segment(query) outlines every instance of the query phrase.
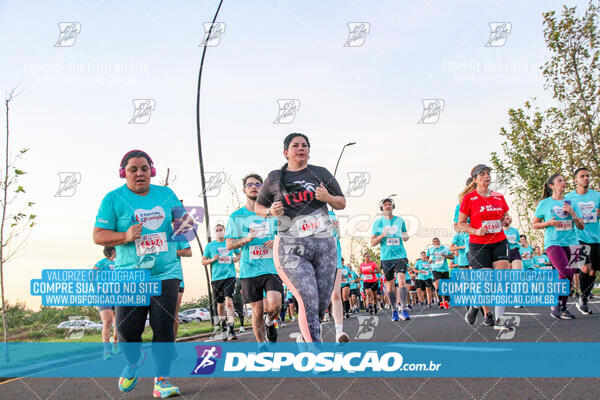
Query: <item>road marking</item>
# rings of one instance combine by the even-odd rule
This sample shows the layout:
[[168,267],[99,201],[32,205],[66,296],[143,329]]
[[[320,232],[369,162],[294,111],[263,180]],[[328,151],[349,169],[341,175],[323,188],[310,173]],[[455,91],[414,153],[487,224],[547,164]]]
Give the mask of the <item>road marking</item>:
[[22,377],[16,377],[18,378],[13,378],[3,382],[0,382],[0,386],[1,385],[17,380],[22,379]]
[[526,316],[538,316],[542,314],[540,313],[527,313],[509,312],[504,312],[504,315],[509,315]]
[[449,313],[435,313],[431,314],[418,314],[414,315],[414,314],[410,316],[411,320],[412,318],[423,317],[435,317],[439,316],[450,315]]

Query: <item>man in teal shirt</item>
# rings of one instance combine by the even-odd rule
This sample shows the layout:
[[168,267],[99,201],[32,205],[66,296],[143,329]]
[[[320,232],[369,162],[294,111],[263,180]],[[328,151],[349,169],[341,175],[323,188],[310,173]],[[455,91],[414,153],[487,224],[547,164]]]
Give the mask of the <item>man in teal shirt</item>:
[[588,300],[594,285],[596,274],[600,269],[600,225],[598,219],[598,215],[600,208],[600,193],[589,188],[591,180],[590,172],[585,168],[578,168],[575,172],[575,176],[576,190],[565,195],[565,200],[570,201],[574,210],[583,220],[585,224],[584,229],[576,229],[577,238],[585,251],[586,257],[585,265],[582,266],[579,272],[579,277],[581,292],[581,296],[576,304],[576,306],[581,313],[585,315],[590,313],[588,305]]
[[204,249],[202,264],[211,266],[211,285],[213,293],[217,303],[217,312],[224,340],[237,340],[234,331],[234,315],[233,296],[236,284],[236,273],[234,263],[239,261],[239,250],[228,250],[226,246],[225,235],[225,227],[221,224],[217,224],[214,229],[216,236],[216,240],[209,242]]
[[[277,342],[277,331],[275,324],[280,314],[282,302],[283,286],[275,268],[273,257],[273,243],[276,231],[275,219],[259,217],[254,211],[256,199],[263,181],[258,174],[250,174],[243,178],[243,189],[247,199],[245,206],[232,213],[227,224],[226,233],[226,247],[230,250],[241,249],[240,276],[242,291],[245,303],[250,303],[252,308],[252,323],[255,336],[262,349],[267,338],[269,342]],[[263,306],[263,290],[266,294],[266,311]],[[263,312],[267,313],[263,321]]]
[[[408,240],[408,236],[405,222],[403,218],[394,216],[395,202],[390,198],[385,198],[380,203],[380,211],[383,211],[383,216],[375,221],[372,228],[371,246],[375,246],[380,245],[380,251],[381,267],[385,276],[385,287],[389,302],[392,309],[392,321],[397,321],[401,318],[404,320],[410,320],[407,301],[408,293],[408,289],[406,285],[405,278],[408,266],[408,259],[403,243]],[[398,312],[396,302],[395,279],[398,273],[399,288],[398,292],[401,307],[400,314]]]

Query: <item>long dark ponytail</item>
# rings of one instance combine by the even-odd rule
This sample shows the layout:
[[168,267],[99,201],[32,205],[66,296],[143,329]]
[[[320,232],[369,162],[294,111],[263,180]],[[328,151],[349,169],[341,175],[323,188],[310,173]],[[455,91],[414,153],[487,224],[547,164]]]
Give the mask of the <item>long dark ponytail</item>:
[[541,199],[542,200],[548,197],[552,197],[553,192],[552,188],[549,185],[554,184],[554,180],[558,177],[562,175],[557,173],[556,173],[552,175],[545,181],[543,188]]
[[[279,188],[283,196],[284,197],[293,192],[299,191],[302,187],[297,184],[290,184],[286,183],[284,178],[285,172],[288,166],[287,161],[280,170]],[[290,133],[284,140],[284,150],[288,150],[292,140],[296,137],[303,137],[310,149],[310,142],[307,136],[301,133]]]

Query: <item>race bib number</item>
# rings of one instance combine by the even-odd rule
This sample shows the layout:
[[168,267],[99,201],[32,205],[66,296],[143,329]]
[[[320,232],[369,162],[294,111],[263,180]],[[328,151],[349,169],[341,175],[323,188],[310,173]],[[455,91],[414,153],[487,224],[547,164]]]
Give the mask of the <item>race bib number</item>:
[[587,245],[576,245],[574,246],[569,246],[570,251],[570,255],[568,267],[574,269],[579,269],[584,266],[587,258],[586,256],[590,254],[591,247]]
[[373,275],[371,274],[363,274],[363,279],[364,281],[371,280],[373,279]]
[[442,264],[444,260],[444,257],[443,257],[439,255],[435,255],[434,258],[434,263],[437,264]]
[[303,218],[297,221],[297,229],[299,237],[306,237],[322,231],[325,229],[325,225],[323,217],[319,215]]
[[229,250],[226,248],[219,248],[218,251],[218,258],[217,262],[220,263],[229,264],[233,262],[231,255],[229,255]]
[[345,277],[343,277],[341,281],[342,284],[344,284],[348,283],[348,279]]
[[249,249],[250,260],[264,259],[268,259],[273,257],[272,253],[272,249],[270,249],[263,245],[258,245],[254,246],[250,246]]
[[496,220],[492,221],[483,221],[482,226],[484,228],[489,232],[487,233],[499,233],[502,229],[502,224],[501,220]]
[[523,253],[522,258],[524,260],[530,260],[531,258],[531,254],[529,253]]
[[400,245],[400,238],[386,238],[386,245],[389,246],[396,246]]
[[568,231],[573,230],[573,220],[561,220],[559,225],[555,226],[555,230],[558,231]]
[[160,233],[155,233],[143,235],[138,239],[135,240],[136,251],[138,256],[149,254],[157,254],[168,250],[168,246],[165,232],[158,232]]
[[506,235],[506,237],[509,243],[514,244],[516,243],[516,235],[515,235],[509,234],[511,235]]

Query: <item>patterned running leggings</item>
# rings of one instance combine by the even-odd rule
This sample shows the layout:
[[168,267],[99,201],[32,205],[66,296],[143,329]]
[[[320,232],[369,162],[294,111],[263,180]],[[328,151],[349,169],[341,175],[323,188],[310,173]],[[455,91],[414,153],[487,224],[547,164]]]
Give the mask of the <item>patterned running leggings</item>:
[[330,302],[335,280],[337,260],[337,248],[334,237],[322,238],[316,238],[310,237],[302,238],[277,236],[274,245],[274,261],[279,276],[298,301],[298,318],[300,331],[305,342],[321,342],[321,320]]

